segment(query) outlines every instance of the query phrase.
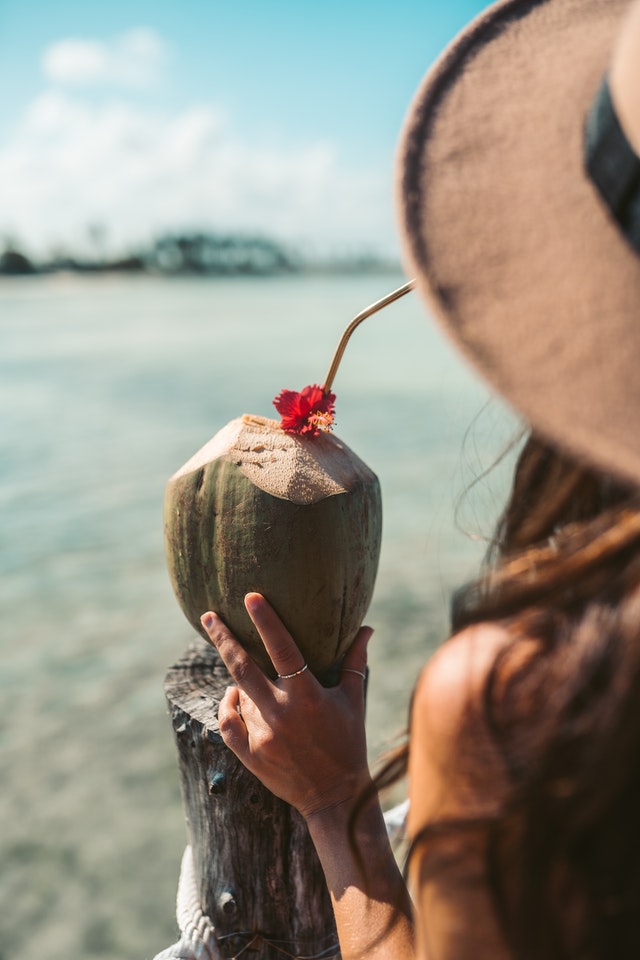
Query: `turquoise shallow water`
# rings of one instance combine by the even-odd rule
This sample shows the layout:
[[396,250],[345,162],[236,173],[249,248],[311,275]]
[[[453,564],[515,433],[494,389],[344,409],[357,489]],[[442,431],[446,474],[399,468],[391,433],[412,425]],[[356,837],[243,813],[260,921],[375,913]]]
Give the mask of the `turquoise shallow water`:
[[[0,282],[0,682],[2,708],[0,726],[0,858],[0,959],[149,958],[174,939],[173,907],[184,828],[173,744],[161,690],[166,666],[181,655],[191,635],[171,592],[164,566],[161,515],[165,480],[228,420],[244,412],[272,415],[271,398],[281,389],[322,380],[341,331],[355,313],[404,281],[401,276],[323,277],[208,281],[59,276]],[[461,363],[428,319],[414,294],[370,319],[354,334],[337,378],[337,432],[381,477],[385,519],[381,567],[369,621],[375,626],[368,716],[371,751],[374,755],[404,723],[408,694],[427,652],[445,635],[449,590],[475,570],[483,546],[461,533],[454,517],[462,493],[512,434],[513,424]],[[504,481],[495,475],[461,500],[457,523],[475,533],[489,533]]]

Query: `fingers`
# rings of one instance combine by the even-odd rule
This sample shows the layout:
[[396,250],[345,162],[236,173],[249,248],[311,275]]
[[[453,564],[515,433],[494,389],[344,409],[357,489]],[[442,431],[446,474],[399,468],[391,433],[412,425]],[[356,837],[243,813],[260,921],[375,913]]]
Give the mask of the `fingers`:
[[[304,658],[288,631],[276,613],[263,596],[257,593],[249,593],[245,598],[245,606],[262,640],[276,671],[280,675],[295,674],[305,666]],[[300,675],[308,678],[308,672]]]
[[367,666],[367,647],[373,633],[373,629],[366,626],[361,627],[344,659],[341,670],[342,676],[341,683],[358,684],[364,689],[364,681],[366,680]]
[[[297,682],[309,682],[311,675],[309,671],[302,672],[306,665],[304,657],[286,628],[274,610],[260,593],[248,593],[245,598],[245,607],[261,638],[278,675],[295,678]],[[208,612],[201,619],[202,624],[212,642],[216,647],[236,683],[254,699],[265,693],[271,686],[270,682],[216,614]],[[373,633],[372,628],[364,626],[360,628],[344,660],[342,668],[343,681],[361,685],[366,678],[367,660],[367,645]]]
[[374,631],[371,627],[363,626],[359,630],[344,659],[343,667],[348,668],[357,669],[361,671],[366,671],[367,661],[367,648]]
[[265,693],[270,685],[267,678],[218,616],[213,612],[207,612],[201,618],[201,622],[211,641],[218,651],[234,681],[253,698]]

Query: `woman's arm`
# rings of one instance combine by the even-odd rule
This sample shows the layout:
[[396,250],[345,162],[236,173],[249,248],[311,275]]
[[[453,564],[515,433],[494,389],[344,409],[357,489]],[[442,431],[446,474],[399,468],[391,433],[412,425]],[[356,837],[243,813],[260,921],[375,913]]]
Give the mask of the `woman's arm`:
[[208,613],[201,619],[209,637],[218,650],[237,686],[229,688],[219,706],[220,733],[227,745],[270,791],[296,808],[305,819],[324,870],[335,913],[343,960],[368,957],[372,960],[412,960],[413,954],[409,899],[390,846],[377,796],[368,804],[358,821],[355,836],[357,852],[352,849],[348,834],[349,817],[356,799],[371,781],[367,762],[364,726],[364,673],[366,665],[366,646],[372,631],[362,627],[345,660],[339,686],[324,689],[310,672],[296,673],[304,665],[301,653],[273,610],[259,594],[249,594],[245,604],[278,674],[297,674],[274,682],[266,677],[215,614]]
[[413,960],[414,956],[410,899],[390,848],[386,829],[379,803],[375,799],[359,819],[355,837],[359,856],[355,858],[347,836],[349,807],[334,810],[307,818],[309,830],[324,870],[334,909],[343,960]]

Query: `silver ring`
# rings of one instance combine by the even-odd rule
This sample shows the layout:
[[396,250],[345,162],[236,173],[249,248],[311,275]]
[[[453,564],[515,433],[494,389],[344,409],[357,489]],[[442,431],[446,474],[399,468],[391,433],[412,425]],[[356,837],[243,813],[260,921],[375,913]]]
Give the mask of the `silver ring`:
[[363,679],[366,680],[366,674],[363,672],[356,669],[350,668],[342,668],[342,672],[348,672],[353,673],[359,676]]
[[306,662],[302,668],[292,673],[284,675],[277,674],[277,679],[290,679],[299,675],[305,672],[308,668],[308,664]]

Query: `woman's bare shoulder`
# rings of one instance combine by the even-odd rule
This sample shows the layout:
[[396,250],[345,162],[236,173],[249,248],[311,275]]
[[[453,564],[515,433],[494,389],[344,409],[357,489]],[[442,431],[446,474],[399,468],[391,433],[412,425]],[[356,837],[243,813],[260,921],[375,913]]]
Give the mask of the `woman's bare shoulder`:
[[485,812],[499,802],[506,786],[502,761],[493,742],[484,714],[484,691],[496,657],[510,642],[509,632],[503,626],[492,623],[481,623],[466,628],[443,644],[424,667],[415,690],[411,716],[410,773],[414,825],[418,830],[424,822],[438,816],[454,816]]
[[471,625],[449,639],[432,655],[423,669],[415,689],[413,709],[414,717],[436,723],[437,727],[458,729],[461,721],[480,707],[485,685],[497,656],[510,642],[511,637],[507,629],[499,624],[489,622]]

